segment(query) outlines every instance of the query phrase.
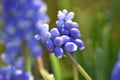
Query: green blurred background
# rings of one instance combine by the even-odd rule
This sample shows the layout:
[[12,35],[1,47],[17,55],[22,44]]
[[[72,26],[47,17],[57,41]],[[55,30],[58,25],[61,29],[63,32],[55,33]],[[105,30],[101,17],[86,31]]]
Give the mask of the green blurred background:
[[[78,22],[80,31],[81,31],[82,37],[83,42],[84,40],[85,45],[85,49],[82,51],[78,51],[75,53],[76,57],[76,59],[91,77],[94,80],[110,80],[111,72],[117,59],[118,49],[119,51],[120,45],[120,0],[45,0],[46,3],[48,7],[48,12],[47,12],[50,18],[50,28],[55,27],[55,22],[57,19],[57,11],[60,10],[64,9],[68,9],[68,11],[72,11],[75,13],[75,17],[73,21],[74,21]],[[44,61],[45,67],[50,73],[54,73],[55,75],[56,80],[73,80],[73,74],[71,62],[68,58],[64,57],[61,59],[57,59],[53,56],[55,55],[50,55],[46,53],[44,57]],[[33,63],[32,69],[33,73],[36,77],[35,80],[41,80],[40,77],[39,73],[36,68],[34,68],[36,63]],[[79,73],[79,80],[85,80],[83,76]],[[0,47],[0,52],[3,52],[3,47],[4,46]]]

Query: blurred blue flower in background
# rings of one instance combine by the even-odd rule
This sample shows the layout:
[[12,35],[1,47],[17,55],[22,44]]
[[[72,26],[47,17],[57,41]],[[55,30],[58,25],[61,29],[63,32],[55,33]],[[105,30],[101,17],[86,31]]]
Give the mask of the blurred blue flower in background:
[[[43,55],[43,53],[42,48],[40,44],[34,37],[35,34],[39,34],[39,37],[43,36],[44,33],[42,32],[48,31],[49,27],[47,23],[49,23],[49,18],[46,13],[47,9],[47,7],[43,0],[4,0],[1,2],[2,10],[0,14],[1,15],[0,20],[1,21],[4,23],[3,26],[1,33],[0,42],[1,43],[5,45],[5,50],[3,54],[2,53],[1,58],[8,66],[1,68],[0,69],[0,80],[29,80],[28,75],[30,75],[30,73],[25,72],[24,68],[23,67],[23,59],[21,58],[17,58],[19,52],[20,54],[21,47],[23,44],[25,42],[27,46],[31,53],[33,58],[42,57]],[[12,68],[8,68],[9,65]],[[9,73],[10,72],[13,68],[13,71]],[[45,28],[46,26],[44,25],[47,25],[47,28]],[[4,79],[8,77],[9,79]],[[4,71],[4,75],[3,73]]]
[[8,65],[1,68],[0,69],[0,80],[33,80],[29,78],[33,78],[31,74],[31,73],[25,71],[24,68],[24,62],[23,57],[20,57],[15,60],[17,61],[15,61],[10,64],[8,64]]
[[[5,61],[5,62],[9,63],[13,61],[16,56],[19,52],[21,47],[22,42],[26,41],[27,45],[31,52],[33,57],[37,58],[38,56],[42,56],[43,54],[41,46],[40,46],[38,41],[35,38],[34,40],[34,35],[39,33],[40,37],[42,36],[44,31],[49,29],[46,29],[50,26],[47,26],[47,28],[44,28],[44,24],[48,23],[49,21],[49,19],[46,13],[47,9],[47,7],[45,3],[41,0],[22,0],[16,1],[17,0],[8,1],[10,0],[5,0],[3,1],[2,2],[3,9],[2,16],[3,16],[2,18],[4,22],[4,25],[2,29],[2,33],[1,37],[0,42],[4,43],[6,45],[5,47],[5,51],[2,58],[5,58],[2,60],[9,59]],[[8,61],[10,62],[7,62]]]
[[118,58],[118,59],[113,69],[111,77],[111,80],[120,80],[120,51],[119,49]]

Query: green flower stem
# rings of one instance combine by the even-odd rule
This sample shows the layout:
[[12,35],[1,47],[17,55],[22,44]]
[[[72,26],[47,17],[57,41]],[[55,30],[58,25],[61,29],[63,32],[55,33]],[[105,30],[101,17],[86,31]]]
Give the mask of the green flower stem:
[[[73,62],[72,61],[73,71],[74,80],[79,80],[78,75],[78,70],[76,66],[75,66]],[[75,58],[75,54],[71,55]]]
[[53,71],[54,71],[55,79],[56,80],[62,80],[62,74],[60,64],[59,60],[56,58],[54,54],[51,54],[50,57],[52,65]]
[[25,54],[24,55],[25,59],[24,57],[25,61],[25,69],[27,72],[31,72],[31,57],[27,48],[25,48]]
[[78,62],[73,58],[73,56],[66,52],[66,54],[70,59],[72,62],[73,64],[74,62],[74,64],[78,69],[85,78],[87,80],[93,80],[91,78],[87,73],[80,65],[81,64],[76,63]]

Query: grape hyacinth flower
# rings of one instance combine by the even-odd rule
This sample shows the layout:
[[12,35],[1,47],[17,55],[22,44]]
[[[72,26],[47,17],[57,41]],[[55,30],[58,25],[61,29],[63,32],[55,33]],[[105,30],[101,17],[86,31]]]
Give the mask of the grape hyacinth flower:
[[78,24],[77,22],[73,22],[72,20],[74,17],[74,12],[69,12],[65,9],[62,11],[58,11],[58,16],[57,14],[58,20],[56,22],[56,28],[53,28],[49,31],[51,32],[46,32],[44,35],[49,33],[50,36],[45,36],[47,37],[41,36],[44,37],[40,39],[43,41],[42,39],[46,39],[47,38],[46,42],[45,40],[44,42],[46,46],[46,47],[48,50],[48,52],[53,53],[55,53],[55,56],[59,58],[61,58],[64,54],[65,50],[66,51],[70,53],[72,53],[78,50],[78,49],[80,50],[84,49],[84,44],[82,40],[81,39],[80,40],[81,36],[80,32],[78,28]]
[[[44,37],[49,35],[50,34],[42,35],[45,34],[43,33],[48,31],[49,27],[47,23],[49,23],[49,18],[46,13],[47,9],[47,5],[45,4],[43,0],[2,0],[0,4],[0,12],[0,24],[3,23],[2,31],[0,33],[0,45],[1,43],[5,45],[5,50],[3,54],[2,53],[1,58],[7,65],[12,67],[12,69],[8,70],[2,76],[2,73],[0,73],[0,80],[32,80],[30,79],[29,79],[30,73],[26,72],[23,67],[23,66],[20,61],[22,61],[22,59],[17,59],[18,56],[23,54],[18,54],[21,53],[21,49],[22,45],[25,46],[27,46],[31,53],[32,57],[36,59],[41,58],[42,58],[43,54],[42,48],[39,42],[34,38],[34,34],[39,34],[38,37],[44,36]],[[13,71],[11,72],[8,71],[12,70],[13,68]],[[1,67],[0,71],[3,70]],[[4,78],[8,77],[7,78],[7,79]],[[9,76],[8,74],[9,72]],[[2,8],[1,7],[2,5]],[[26,44],[23,44],[24,43]],[[16,61],[18,62],[15,62]]]
[[[66,54],[67,57],[69,57],[75,67],[73,68],[74,70],[75,75],[74,76],[76,77],[77,68],[86,79],[87,80],[93,80],[90,77],[85,71],[77,62],[71,54],[78,50],[78,49],[80,50],[84,49],[84,44],[82,40],[81,39],[80,40],[81,36],[80,32],[78,28],[78,24],[77,23],[72,21],[72,20],[74,17],[74,12],[69,12],[65,9],[62,11],[58,11],[58,16],[57,14],[58,20],[56,22],[56,28],[52,28],[48,33],[48,31],[43,35],[45,35],[49,33],[49,36],[42,36],[42,37],[41,39],[38,35],[40,34],[38,34],[35,36],[38,41],[40,39],[45,45],[49,53],[54,53],[54,55],[58,58],[62,58],[62,56]],[[43,39],[47,39],[48,40],[43,40]]]
[[111,76],[111,80],[120,80],[120,53],[119,51],[118,58],[118,59],[113,69]]
[[0,69],[0,80],[34,80],[29,78],[33,78],[32,74],[31,76],[31,73],[25,71],[23,67],[24,66],[24,62],[23,57],[20,57],[16,59],[17,60],[12,63],[13,64],[8,64],[8,65],[1,68]]
[[4,0],[1,2],[2,8],[2,12],[0,13],[3,23],[4,21],[3,27],[1,33],[0,43],[5,44],[5,51],[3,55],[1,56],[4,62],[8,64],[12,63],[15,59],[16,55],[17,56],[21,49],[21,47],[24,41],[26,41],[28,48],[30,51],[32,55],[32,57],[36,58],[40,56],[41,58],[43,55],[42,48],[39,42],[35,39],[34,38],[34,34],[39,34],[38,37],[44,36],[48,36],[46,35],[48,34],[44,35],[43,34],[48,31],[49,27],[47,23],[49,22],[49,19],[46,13],[47,9],[47,7],[43,0],[17,0],[19,1],[14,0],[8,1],[10,0]]

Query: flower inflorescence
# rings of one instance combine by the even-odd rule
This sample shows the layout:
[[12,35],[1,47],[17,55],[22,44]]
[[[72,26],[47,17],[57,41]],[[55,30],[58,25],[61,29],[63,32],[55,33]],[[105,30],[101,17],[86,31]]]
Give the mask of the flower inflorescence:
[[34,34],[38,33],[39,32],[39,34],[43,34],[44,33],[40,33],[41,31],[43,32],[49,30],[43,26],[48,24],[45,24],[49,22],[49,19],[46,13],[47,9],[47,7],[45,3],[41,0],[18,0],[20,1],[13,0],[11,1],[7,0],[3,0],[2,3],[2,13],[1,13],[3,21],[4,22],[1,34],[1,37],[0,42],[4,43],[6,45],[5,48],[4,57],[1,58],[4,58],[9,59],[7,63],[9,63],[13,61],[15,56],[19,53],[21,46],[21,44],[25,41],[33,57],[35,57],[42,56],[43,54],[40,44],[35,38],[34,40]]
[[[80,50],[84,49],[84,44],[82,40],[81,39],[80,40],[81,36],[80,32],[78,28],[78,24],[77,22],[73,22],[72,20],[74,17],[74,12],[69,12],[65,9],[62,11],[58,11],[58,16],[57,14],[58,20],[56,22],[56,28],[53,28],[49,31],[51,32],[46,32],[42,38],[39,38],[39,36],[35,37],[38,39],[38,38],[42,40],[42,42],[44,42],[48,51],[51,53],[55,53],[55,56],[59,58],[61,58],[64,54],[65,50],[66,51],[70,53],[72,53],[78,50],[79,48]],[[45,36],[48,35],[50,36]]]
[[[0,80],[28,80],[32,80],[33,76],[32,77],[31,73],[27,72],[23,69],[23,64],[24,64],[23,60],[24,62],[23,57],[18,57],[20,58],[16,59],[16,61],[15,61],[11,64],[8,65],[1,68],[0,69]],[[30,79],[30,78],[31,78],[32,79]]]
[[[43,27],[49,22],[49,19],[46,13],[47,9],[47,7],[43,0],[3,0],[0,4],[0,24],[3,23],[3,27],[1,32],[0,35],[0,45],[1,43],[5,45],[5,50],[1,57],[3,61],[4,62],[8,65],[7,67],[0,68],[0,80],[31,80],[27,78],[28,74],[23,68],[18,69],[13,69],[15,70],[11,73],[9,73],[9,71],[14,68],[15,68],[14,61],[16,61],[19,54],[17,53],[21,53],[21,47],[24,42],[26,43],[28,48],[30,51],[32,55],[32,57],[36,58],[38,57],[42,57],[43,55],[42,49],[40,43],[35,39],[34,38],[34,34],[38,33],[42,35],[45,30],[46,31],[49,29]],[[11,66],[10,70],[8,70],[3,74],[2,73],[4,69],[8,69],[8,67],[9,66]],[[21,65],[18,62],[19,66],[19,68],[22,64],[22,67],[23,67],[22,63]],[[10,79],[8,79],[6,78],[10,76]],[[42,29],[43,32],[42,33],[40,33]]]

